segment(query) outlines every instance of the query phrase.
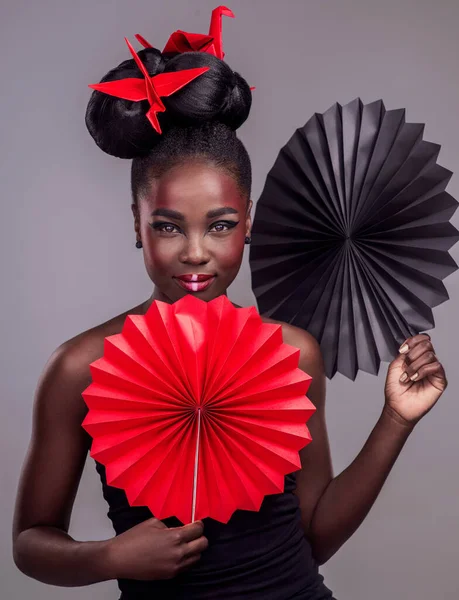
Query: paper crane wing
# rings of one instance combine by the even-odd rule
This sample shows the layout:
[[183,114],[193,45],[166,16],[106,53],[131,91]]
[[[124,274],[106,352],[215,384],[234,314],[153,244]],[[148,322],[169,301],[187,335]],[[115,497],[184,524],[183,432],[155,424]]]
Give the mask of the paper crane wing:
[[168,73],[162,73],[153,77],[154,86],[159,96],[164,97],[169,96],[183,87],[193,80],[195,79],[205,72],[209,70],[209,67],[203,67],[201,68],[197,68]]
[[125,78],[127,79],[106,82],[102,83],[89,85],[89,87],[95,90],[120,98],[133,101],[141,101],[147,99],[145,80],[138,78]]
[[145,48],[153,48],[153,47],[144,37],[139,34],[135,34],[135,37],[141,45]]

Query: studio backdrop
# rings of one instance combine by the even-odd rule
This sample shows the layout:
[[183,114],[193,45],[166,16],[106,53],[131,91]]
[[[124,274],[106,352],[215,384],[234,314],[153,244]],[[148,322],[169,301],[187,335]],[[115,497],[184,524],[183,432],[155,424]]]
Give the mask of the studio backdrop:
[[[135,248],[134,227],[130,208],[129,163],[101,153],[85,129],[84,116],[90,93],[87,85],[129,56],[123,38],[140,33],[153,44],[163,47],[171,31],[181,28],[204,33],[215,0],[122,1],[2,0],[0,11],[2,91],[0,98],[0,195],[2,199],[1,242],[1,383],[3,414],[1,421],[0,552],[2,599],[17,600],[33,597],[39,600],[113,600],[119,596],[115,581],[88,588],[63,589],[46,586],[20,574],[11,557],[11,523],[17,483],[30,435],[34,389],[50,353],[65,340],[144,301],[152,292],[140,251]],[[317,1],[232,0],[230,6],[237,18],[224,21],[225,52],[228,62],[254,86],[252,113],[239,133],[251,156],[254,175],[253,198],[256,202],[281,148],[315,113],[322,114],[337,103],[344,106],[358,97],[365,106],[383,98],[386,110],[406,109],[406,122],[425,123],[425,139],[440,145],[439,165],[454,173],[446,189],[451,196],[459,199],[459,79],[457,75],[459,10],[458,0],[339,0]],[[445,273],[444,283],[451,300],[431,307],[435,326],[431,334],[448,376],[450,386],[436,407],[415,429],[368,518],[348,543],[321,569],[327,584],[340,600],[385,600],[389,597],[426,600],[458,597],[457,544],[459,537],[459,482],[456,475],[459,440],[457,435],[459,378],[457,363],[459,276]],[[383,387],[388,363],[373,363],[375,375],[350,365],[347,373],[331,362],[327,399],[327,421],[336,475],[354,459],[379,417],[384,402]],[[70,532],[78,540],[105,539],[113,535],[93,460],[88,458],[74,509]],[[246,307],[255,304],[247,249],[242,270],[230,290],[230,299]],[[454,246],[450,256],[458,261],[459,248]],[[454,213],[450,222],[457,228],[459,216]]]

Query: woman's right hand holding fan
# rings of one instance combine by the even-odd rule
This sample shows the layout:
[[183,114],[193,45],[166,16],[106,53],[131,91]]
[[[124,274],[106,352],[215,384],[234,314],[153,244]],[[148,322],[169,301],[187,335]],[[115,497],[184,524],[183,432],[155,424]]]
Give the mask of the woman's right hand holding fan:
[[107,555],[108,567],[112,579],[128,579],[147,580],[170,579],[197,562],[208,545],[208,541],[203,535],[203,523],[199,521],[181,527],[169,528],[161,521],[155,517],[143,522],[110,540],[107,545]]

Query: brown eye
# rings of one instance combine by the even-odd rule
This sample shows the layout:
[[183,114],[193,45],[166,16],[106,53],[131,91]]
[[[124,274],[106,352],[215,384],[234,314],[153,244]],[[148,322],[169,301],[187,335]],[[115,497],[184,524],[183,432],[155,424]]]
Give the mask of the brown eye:
[[235,227],[239,222],[231,221],[220,221],[211,225],[210,230],[212,230],[218,233],[226,231]]
[[175,225],[171,223],[163,222],[155,222],[150,224],[151,227],[156,231],[163,232],[161,233],[171,234],[177,232],[174,230],[180,231],[178,227]]

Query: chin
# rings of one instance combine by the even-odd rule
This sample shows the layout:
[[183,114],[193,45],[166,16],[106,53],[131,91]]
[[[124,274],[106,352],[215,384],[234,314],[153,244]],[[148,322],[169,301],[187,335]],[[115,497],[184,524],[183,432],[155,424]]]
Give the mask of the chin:
[[222,293],[213,291],[211,290],[205,290],[201,292],[187,292],[185,291],[182,297],[186,295],[191,295],[201,300],[208,302],[216,298],[221,295],[222,295]]
[[217,288],[205,290],[200,292],[189,292],[185,291],[181,297],[189,294],[201,300],[208,302],[226,293],[226,288],[225,290],[221,290]]
[[194,292],[178,289],[174,285],[174,289],[167,290],[164,294],[169,300],[172,304],[176,302],[187,295],[191,295],[199,299],[203,300],[207,302],[217,297],[222,294],[217,292],[209,290],[205,290],[200,292]]

